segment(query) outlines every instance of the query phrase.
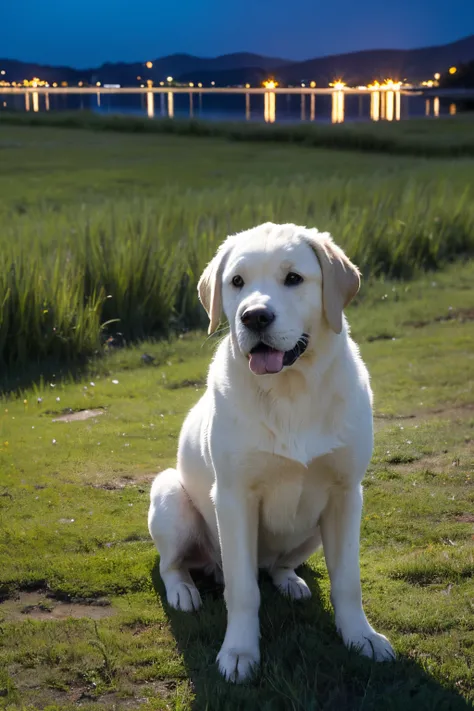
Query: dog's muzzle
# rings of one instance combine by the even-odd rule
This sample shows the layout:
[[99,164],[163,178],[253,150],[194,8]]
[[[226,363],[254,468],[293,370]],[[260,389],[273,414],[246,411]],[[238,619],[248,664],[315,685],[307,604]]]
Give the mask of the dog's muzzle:
[[273,348],[263,341],[257,344],[249,353],[249,366],[251,371],[255,374],[260,375],[280,372],[284,367],[288,367],[294,364],[299,357],[305,352],[309,342],[309,338],[308,334],[303,334],[295,345],[291,350],[285,351],[280,351]]

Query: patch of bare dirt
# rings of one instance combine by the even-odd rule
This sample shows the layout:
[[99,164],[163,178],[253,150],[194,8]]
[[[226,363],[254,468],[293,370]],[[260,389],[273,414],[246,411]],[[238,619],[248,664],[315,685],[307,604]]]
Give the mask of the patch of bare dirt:
[[170,383],[165,387],[168,389],[173,390],[185,388],[191,388],[193,387],[197,388],[202,387],[206,384],[206,380],[202,379],[192,380],[186,379],[178,382]]
[[52,420],[54,422],[65,422],[67,423],[75,421],[82,421],[105,414],[105,409],[86,409],[78,411],[66,413]]
[[462,514],[455,517],[455,521],[462,523],[473,523],[474,525],[474,514],[470,514],[468,513],[466,514]]
[[17,688],[20,692],[24,702],[34,703],[34,708],[41,709],[49,707],[53,704],[59,707],[72,704],[80,708],[85,704],[98,703],[103,711],[121,711],[127,709],[135,710],[153,698],[168,700],[176,689],[176,680],[157,680],[134,683],[124,683],[120,691],[111,691],[107,693],[98,694],[93,686],[85,685],[75,681],[71,683],[64,682],[64,689],[52,687],[50,683],[51,670],[36,667],[32,675],[31,669],[13,668],[9,670]]
[[404,325],[416,328],[421,328],[434,323],[446,322],[455,320],[461,323],[469,322],[474,320],[474,308],[465,308],[461,309],[452,309],[448,311],[448,313],[442,316],[435,317],[434,319],[428,320],[410,321],[405,323]]
[[108,481],[99,483],[95,483],[89,482],[89,486],[93,488],[105,490],[109,491],[122,490],[128,487],[138,487],[138,491],[143,492],[158,474],[154,473],[152,474],[118,477]]
[[[374,414],[374,430],[376,433],[399,421],[403,421],[412,420],[415,425],[434,418],[440,418],[454,421],[474,415],[474,403],[465,403],[457,406],[448,406],[405,415],[396,415]],[[411,426],[412,422],[407,425]]]
[[90,603],[86,601],[77,602],[71,601],[59,601],[41,592],[21,592],[13,599],[8,599],[0,604],[0,618],[7,622],[19,622],[27,619],[48,620],[61,620],[69,618],[85,618],[97,620],[113,616],[115,612],[108,601],[95,600]]

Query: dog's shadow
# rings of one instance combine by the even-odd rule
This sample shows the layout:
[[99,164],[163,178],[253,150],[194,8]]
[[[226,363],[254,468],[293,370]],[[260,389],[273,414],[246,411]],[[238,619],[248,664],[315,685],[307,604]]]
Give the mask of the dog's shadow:
[[442,686],[416,663],[406,657],[399,657],[395,663],[376,664],[345,648],[335,629],[333,617],[323,603],[319,574],[307,564],[298,571],[312,591],[311,601],[295,602],[287,600],[278,593],[266,575],[260,575],[261,603],[260,615],[262,664],[252,681],[242,685],[233,685],[224,681],[217,670],[215,660],[225,634],[226,614],[222,588],[211,579],[193,575],[204,602],[201,611],[193,614],[178,612],[167,605],[164,586],[159,574],[159,561],[158,557],[152,573],[153,585],[162,602],[194,692],[193,710],[198,711],[226,711],[240,709],[247,711],[408,711],[466,711],[473,708],[456,691]]

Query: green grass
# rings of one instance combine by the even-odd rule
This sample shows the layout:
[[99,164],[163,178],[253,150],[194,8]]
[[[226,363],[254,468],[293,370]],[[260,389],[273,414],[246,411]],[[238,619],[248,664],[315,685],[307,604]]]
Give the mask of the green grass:
[[[169,341],[119,349],[88,363],[79,380],[55,377],[0,402],[0,596],[0,707],[11,711],[45,709],[52,711],[137,709],[189,711],[240,709],[343,711],[455,711],[474,707],[474,611],[472,606],[474,478],[474,316],[472,308],[473,261],[403,283],[386,280],[364,285],[360,300],[347,311],[352,330],[370,370],[375,394],[376,447],[365,482],[361,562],[364,605],[375,627],[389,636],[399,656],[395,665],[376,665],[346,650],[335,632],[325,560],[316,554],[301,571],[314,593],[311,602],[300,604],[284,601],[265,577],[261,580],[262,668],[254,683],[237,688],[219,678],[214,662],[225,631],[225,610],[221,591],[205,580],[200,584],[205,604],[199,615],[178,614],[167,607],[158,573],[157,556],[145,527],[150,483],[156,472],[174,463],[179,429],[186,413],[201,393],[214,342],[198,332]],[[85,408],[101,409],[105,413],[81,422],[52,422],[61,413]],[[144,351],[156,357],[150,366],[140,359]],[[76,618],[63,619],[60,613],[66,607]]]
[[435,157],[457,157],[474,156],[473,119],[471,115],[432,121],[411,120],[398,123],[382,122],[378,124],[360,123],[349,123],[340,125],[308,124],[281,125],[276,124],[217,122],[208,121],[169,119],[150,120],[145,118],[115,115],[101,115],[83,111],[71,113],[0,113],[0,122],[7,125],[56,127],[70,129],[80,128],[102,132],[111,132],[149,134],[169,134],[207,138],[221,138],[241,142],[266,142],[299,144],[309,147],[403,155]]
[[292,221],[330,231],[368,278],[393,277],[406,280],[422,269],[435,269],[474,252],[474,202],[471,189],[474,166],[473,160],[433,160],[321,150],[267,143],[230,143],[222,140],[162,135],[126,135],[54,128],[11,127],[0,123],[0,214],[3,225],[0,241],[0,362],[9,375],[24,371],[32,362],[78,364],[101,350],[106,336],[118,330],[129,340],[164,336],[173,331],[203,326],[202,313],[195,299],[197,278],[218,244],[228,234],[265,221]]

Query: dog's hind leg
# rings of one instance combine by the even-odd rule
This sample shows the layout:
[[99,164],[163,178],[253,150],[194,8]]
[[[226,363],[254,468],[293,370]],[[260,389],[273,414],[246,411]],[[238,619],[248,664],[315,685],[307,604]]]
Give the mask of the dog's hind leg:
[[295,600],[307,599],[311,597],[311,592],[305,581],[295,573],[295,569],[301,565],[318,549],[321,544],[321,536],[318,528],[317,532],[293,550],[285,554],[278,559],[273,567],[269,572],[273,582],[281,593]]
[[197,610],[201,604],[201,598],[189,572],[190,556],[203,542],[203,521],[188,496],[181,482],[178,471],[174,469],[167,469],[156,477],[151,488],[148,521],[149,532],[160,555],[160,573],[166,589],[167,601],[171,607],[185,611]]

